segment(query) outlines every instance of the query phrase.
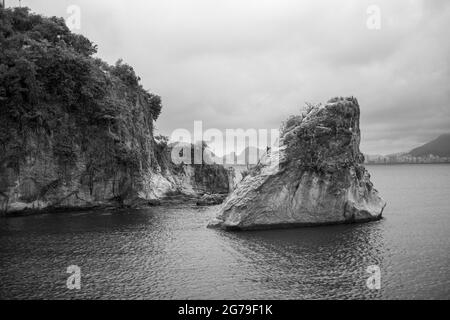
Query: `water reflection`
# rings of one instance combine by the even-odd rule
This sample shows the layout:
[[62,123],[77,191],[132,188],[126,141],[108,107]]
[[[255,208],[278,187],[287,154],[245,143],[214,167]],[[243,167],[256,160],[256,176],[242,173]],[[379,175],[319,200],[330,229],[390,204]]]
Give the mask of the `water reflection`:
[[236,257],[243,257],[240,262],[240,269],[245,268],[246,272],[243,281],[259,283],[264,289],[264,293],[271,292],[274,298],[279,297],[298,298],[317,298],[332,297],[349,298],[353,297],[366,298],[375,298],[380,296],[382,292],[369,290],[366,286],[366,279],[370,276],[365,272],[368,265],[379,265],[382,270],[384,257],[387,253],[383,237],[382,227],[383,221],[373,223],[361,225],[351,225],[295,229],[230,233],[222,232],[221,237],[226,238],[231,247],[237,252]]

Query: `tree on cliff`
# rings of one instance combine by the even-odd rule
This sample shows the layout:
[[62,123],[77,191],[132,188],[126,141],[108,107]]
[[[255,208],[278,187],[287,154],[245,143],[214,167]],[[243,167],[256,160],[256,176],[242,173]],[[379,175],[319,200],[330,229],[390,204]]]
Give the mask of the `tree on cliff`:
[[[62,163],[72,163],[81,152],[85,152],[95,166],[92,171],[98,170],[102,163],[122,165],[130,167],[146,166],[151,153],[150,146],[145,146],[145,138],[152,137],[153,121],[157,119],[161,111],[161,98],[145,90],[140,83],[140,79],[131,67],[120,60],[113,67],[93,56],[97,50],[96,46],[84,36],[72,33],[67,27],[63,19],[55,17],[47,18],[30,12],[28,8],[19,8],[7,9],[0,8],[0,111],[0,165],[14,166],[26,156],[39,151],[40,146],[35,145],[42,143],[49,147]],[[47,137],[50,142],[35,137]]]

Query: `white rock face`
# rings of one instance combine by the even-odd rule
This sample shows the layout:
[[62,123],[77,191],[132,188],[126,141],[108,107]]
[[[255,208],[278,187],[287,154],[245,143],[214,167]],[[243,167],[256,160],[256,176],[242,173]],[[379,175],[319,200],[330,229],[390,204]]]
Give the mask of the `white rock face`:
[[348,98],[330,102],[324,106],[316,107],[303,117],[299,117],[283,130],[279,150],[273,150],[237,187],[224,202],[216,219],[208,226],[226,229],[252,229],[303,226],[370,221],[380,219],[386,203],[380,197],[370,181],[370,175],[361,164],[364,160],[359,150],[359,107],[355,98]]

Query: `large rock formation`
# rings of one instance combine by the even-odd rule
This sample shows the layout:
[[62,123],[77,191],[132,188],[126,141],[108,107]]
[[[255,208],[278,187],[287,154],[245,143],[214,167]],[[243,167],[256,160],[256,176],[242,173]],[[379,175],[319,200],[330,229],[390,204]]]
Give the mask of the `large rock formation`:
[[309,106],[303,114],[289,118],[281,130],[279,148],[273,150],[263,157],[262,162],[252,170],[222,204],[218,217],[208,226],[229,229],[251,229],[359,222],[380,219],[385,205],[370,181],[370,175],[362,165],[364,158],[359,149],[360,137],[359,119],[360,112],[357,100],[352,98],[336,98],[329,101],[325,105]]
[[113,67],[93,56],[97,47],[83,36],[70,32],[63,19],[43,17],[29,12],[27,8],[0,9],[0,131],[0,215],[22,211],[30,212],[38,210],[87,208],[101,206],[131,206],[164,197],[168,194],[180,193],[194,195],[208,193],[227,193],[229,188],[228,171],[221,166],[202,164],[195,165],[173,164],[170,158],[170,149],[165,138],[155,139],[153,133],[154,123],[161,111],[161,98],[143,88],[132,67],[119,60]]

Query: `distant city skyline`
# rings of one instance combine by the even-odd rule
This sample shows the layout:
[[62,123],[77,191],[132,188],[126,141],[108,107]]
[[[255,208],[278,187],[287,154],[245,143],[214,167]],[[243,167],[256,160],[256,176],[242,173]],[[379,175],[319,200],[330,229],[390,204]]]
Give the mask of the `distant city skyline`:
[[403,163],[410,164],[439,163],[450,163],[450,157],[444,157],[436,156],[431,154],[426,156],[419,156],[415,157],[408,154],[399,154],[395,155],[389,155],[385,156],[373,155],[365,155],[365,163],[370,164],[394,164],[398,163],[399,164]]

